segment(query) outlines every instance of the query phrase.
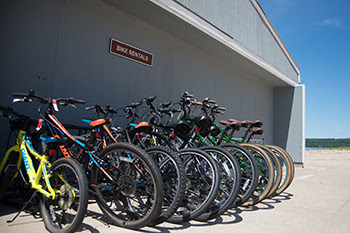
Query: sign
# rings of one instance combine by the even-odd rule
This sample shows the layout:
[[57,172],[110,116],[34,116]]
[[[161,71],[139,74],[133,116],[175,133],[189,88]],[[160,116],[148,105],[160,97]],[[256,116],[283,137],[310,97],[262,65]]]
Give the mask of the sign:
[[116,55],[123,57],[142,64],[152,67],[153,59],[153,55],[150,53],[135,47],[111,38],[110,47],[110,53]]

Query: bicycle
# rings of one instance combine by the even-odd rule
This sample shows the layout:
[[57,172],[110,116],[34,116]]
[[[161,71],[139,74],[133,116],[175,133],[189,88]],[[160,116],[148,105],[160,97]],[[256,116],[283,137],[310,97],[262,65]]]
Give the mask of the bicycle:
[[[77,103],[82,105],[83,101],[72,98],[61,98],[57,99],[45,98],[35,95],[32,90],[27,94],[18,94],[23,100],[32,99],[37,99],[41,104],[46,105],[45,113],[42,117],[43,123],[39,131],[58,139],[64,139],[65,143],[55,148],[48,147],[57,151],[61,151],[63,155],[77,160],[83,165],[84,169],[88,176],[89,180],[90,191],[94,196],[99,207],[106,216],[117,225],[128,228],[137,229],[146,226],[156,218],[160,212],[163,200],[163,183],[158,169],[152,159],[150,159],[144,151],[132,145],[124,143],[114,143],[107,146],[105,143],[105,137],[112,136],[106,126],[109,122],[109,119],[104,119],[86,120],[92,128],[88,137],[84,140],[79,139],[71,134],[58,119],[53,113],[58,110],[58,103],[62,106],[68,106]],[[100,139],[103,145],[102,150],[95,147],[96,139]]]
[[[16,144],[8,149],[1,163],[0,169],[1,177],[1,190],[3,191],[16,179],[21,179],[22,183],[30,189],[34,190],[32,195],[13,219],[7,222],[13,222],[26,207],[31,202],[40,194],[39,201],[40,212],[47,230],[51,232],[73,232],[77,230],[83,221],[87,209],[88,201],[88,184],[86,176],[79,163],[72,159],[66,158],[61,158],[51,163],[49,161],[53,151],[47,149],[44,154],[41,154],[34,149],[31,141],[27,133],[30,119],[8,108],[1,107],[2,115],[9,117],[16,117],[20,120],[11,122],[9,124],[17,128],[19,131]],[[48,144],[54,147],[60,145],[62,141],[55,138],[46,138],[40,137],[44,144]],[[39,162],[38,166],[34,166],[32,156]],[[13,97],[20,96],[14,92]],[[27,179],[24,178],[25,172],[27,175]],[[29,101],[25,99],[22,101]]]
[[[169,122],[171,122],[174,117],[174,113],[180,112],[179,113],[176,120],[180,120],[176,126],[175,124],[175,134],[178,135],[177,140],[183,140],[174,145],[187,145],[190,140],[194,147],[200,147],[204,145],[217,145],[212,143],[207,144],[199,143],[205,139],[201,135],[209,135],[215,133],[216,129],[212,127],[212,123],[216,118],[209,117],[203,105],[204,104],[214,103],[214,101],[207,99],[203,101],[203,104],[194,100],[192,95],[186,92],[185,92],[180,101],[180,109],[178,108],[167,109],[163,107],[157,111],[170,115]],[[232,154],[234,158],[238,160],[239,166],[241,171],[240,173],[242,182],[240,187],[238,196],[233,205],[234,206],[242,205],[252,194],[257,185],[257,166],[255,160],[246,149],[238,145],[231,144],[233,145],[223,148]],[[201,117],[190,117],[191,113],[191,109],[196,106],[201,106],[201,108],[204,113]],[[192,128],[192,132],[190,132],[191,128],[189,121],[197,125],[198,129],[194,131],[195,128]],[[155,116],[157,112],[147,115]],[[226,110],[223,108],[219,108],[216,110]],[[157,116],[153,118],[157,120]],[[158,113],[158,118],[161,117]],[[154,109],[151,106],[150,109]],[[192,135],[189,137],[186,135]]]
[[[241,144],[241,146],[249,151],[244,157],[244,161],[247,161],[247,157],[253,156],[255,161],[256,161],[258,174],[257,185],[254,184],[255,188],[251,188],[249,191],[249,195],[245,195],[243,199],[239,199],[236,203],[242,206],[254,205],[267,197],[271,190],[274,179],[274,168],[278,171],[278,164],[274,167],[268,154],[258,147],[245,144]],[[205,143],[205,138],[210,136],[217,129],[212,129],[212,125],[215,119],[215,114],[221,113],[224,108],[220,108],[216,105],[216,101],[207,98],[202,102],[198,102],[193,100],[189,100],[192,105],[201,107],[202,116],[194,118],[189,117],[191,106],[187,104],[188,110],[183,112],[185,113],[183,119],[198,121],[197,125],[199,126],[198,132],[195,136],[198,140],[198,144],[200,145]],[[219,122],[227,126],[225,133],[229,128],[233,131],[237,129],[238,126],[234,123],[223,121]],[[237,153],[237,145],[230,144],[229,146],[225,145],[224,148],[228,149],[232,153]],[[245,174],[250,174],[251,168],[247,168],[246,164],[241,163],[241,168],[249,171]],[[246,184],[241,184],[241,190],[247,189]],[[221,145],[212,139],[211,143],[214,145]],[[198,124],[199,122],[204,120],[204,123]],[[242,156],[236,158],[242,160]],[[215,107],[211,105],[215,103]],[[211,112],[209,117],[209,111]],[[249,161],[252,161],[251,157]],[[277,174],[281,174],[276,172]]]
[[[186,187],[186,180],[184,166],[179,156],[167,148],[159,145],[146,146],[142,143],[145,137],[147,137],[148,133],[154,129],[146,122],[141,122],[137,124],[133,123],[136,117],[132,110],[142,103],[133,103],[123,108],[127,118],[132,118],[130,122],[125,129],[113,126],[111,127],[111,133],[117,142],[122,142],[121,141],[134,144],[145,150],[148,155],[153,159],[158,167],[162,177],[164,185],[164,199],[161,212],[158,217],[149,224],[152,225],[156,225],[162,223],[172,216],[179,206],[184,197],[184,191]],[[112,118],[113,115],[118,113],[118,110],[114,110],[109,104],[104,108],[96,104],[86,109],[95,111],[98,118],[101,113],[106,118],[109,114]]]
[[[201,221],[206,221],[220,215],[230,208],[237,197],[241,180],[241,176],[238,163],[234,157],[227,151],[221,148],[215,147],[210,147],[200,147],[199,149],[209,154],[214,160],[219,168],[220,178],[220,184],[217,196],[214,201],[208,209],[198,217],[194,219]],[[152,122],[162,128],[164,133],[167,129],[169,130],[168,135],[176,135],[174,136],[168,137],[160,143],[166,144],[176,150],[176,149],[191,148],[193,147],[191,135],[196,131],[196,127],[190,125],[185,121],[180,121],[176,124],[172,125],[168,123],[164,124],[162,113],[170,115],[168,122],[171,122],[173,118],[172,113],[174,110],[167,109],[170,107],[170,102],[160,104],[160,108],[156,109],[152,103],[154,98],[149,97],[146,102],[151,111],[144,115]],[[181,101],[180,105],[183,110],[186,106],[186,99],[192,97],[186,92]],[[205,124],[206,119],[194,119],[195,123]],[[153,140],[160,142],[161,135],[157,134],[158,139]],[[180,116],[182,111],[175,110],[176,112],[180,112]]]
[[[257,146],[263,147],[267,147],[270,151],[269,153],[273,153],[278,159],[282,170],[281,175],[281,180],[277,188],[276,187],[270,192],[269,197],[273,197],[278,195],[288,188],[292,181],[294,176],[294,170],[295,170],[293,161],[290,155],[286,151],[279,147],[275,145],[267,145],[263,139],[264,144],[262,145],[257,144]],[[244,143],[242,142],[251,143],[250,142],[254,135],[262,135],[264,130],[260,127],[264,124],[260,120],[256,121],[251,121],[247,120],[243,121],[238,121],[234,119],[230,119],[227,121],[239,123],[243,127],[247,130],[240,140],[232,137],[232,136],[225,139],[228,142],[232,141],[238,143]]]
[[[260,128],[262,125],[262,121],[249,121],[247,120],[243,121],[239,121],[232,119],[228,119],[228,121],[221,121],[222,124],[226,125],[225,130],[215,123],[213,124],[219,132],[215,137],[207,137],[212,142],[218,144],[224,143],[224,145],[228,144],[237,143],[241,144],[250,142],[254,135],[261,135],[264,131]],[[278,195],[286,189],[290,184],[293,178],[294,168],[291,158],[285,151],[280,148],[273,145],[265,145],[255,144],[272,158],[273,165],[275,176],[274,184],[270,191],[265,198],[273,197]],[[241,128],[242,126],[246,131],[244,135],[239,139],[233,137],[233,133]],[[231,133],[227,133],[228,130]],[[216,136],[220,134],[220,136]]]
[[[174,150],[177,157],[181,159],[185,169],[186,177],[186,188],[182,190],[184,193],[184,197],[176,211],[167,221],[175,223],[182,223],[197,218],[207,210],[215,198],[215,193],[218,193],[220,176],[216,163],[209,154],[202,150],[191,148],[176,150],[167,143],[166,143],[168,136],[158,134],[146,122],[140,122],[138,123],[130,123],[124,137],[129,141],[145,148],[149,148],[149,146],[160,146],[169,148]],[[145,102],[148,104],[153,101],[155,97],[149,97],[140,102],[129,105],[125,109],[128,118],[131,118],[131,122],[138,121],[139,117],[135,110],[141,103]],[[163,139],[162,143],[158,142]]]

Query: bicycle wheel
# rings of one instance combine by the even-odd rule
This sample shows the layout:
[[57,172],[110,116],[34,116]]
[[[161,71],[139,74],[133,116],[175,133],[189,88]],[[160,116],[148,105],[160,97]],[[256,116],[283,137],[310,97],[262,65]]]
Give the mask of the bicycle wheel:
[[116,224],[126,228],[137,229],[145,226],[151,223],[159,214],[161,210],[163,202],[164,189],[161,175],[154,161],[148,156],[146,152],[133,145],[125,143],[114,143],[104,148],[95,160],[99,163],[99,167],[95,166],[92,169],[92,175],[91,179],[96,195],[96,200],[99,207],[106,216]]
[[154,160],[160,171],[162,178],[164,186],[164,199],[162,209],[160,214],[150,225],[156,225],[161,223],[165,221],[174,214],[177,209],[180,205],[184,197],[185,193],[184,191],[186,187],[186,178],[185,173],[184,166],[179,156],[178,156],[172,151],[167,148],[160,146],[152,146],[154,147],[147,148],[146,151],[150,157]]
[[220,186],[217,195],[215,199],[209,208],[203,214],[196,218],[196,220],[201,221],[206,221],[215,218],[219,216],[231,208],[237,197],[239,190],[241,182],[240,169],[237,159],[231,155],[232,154],[223,148],[211,146],[207,146],[205,147],[201,147],[200,149],[210,154],[217,163],[219,169],[220,177]]
[[240,206],[249,206],[258,203],[267,197],[272,187],[274,179],[273,166],[272,162],[268,155],[261,149],[257,146],[250,144],[239,144],[249,150],[250,153],[252,154],[256,161],[258,166],[258,184],[252,196],[244,203]]
[[220,175],[216,163],[209,154],[198,149],[189,148],[187,149],[183,149],[178,152],[184,164],[186,176],[186,184],[185,197],[180,206],[174,214],[174,215],[167,220],[168,222],[177,223],[182,223],[196,218],[207,210],[214,200],[218,192],[220,181]]
[[289,153],[287,151],[280,147],[275,145],[273,145],[273,147],[279,149],[285,156],[289,161],[291,165],[291,178],[289,184],[290,186],[290,184],[294,178],[295,170],[295,168],[293,160]]
[[282,169],[282,178],[281,182],[279,186],[275,192],[271,194],[271,197],[277,196],[278,195],[288,188],[293,179],[293,170],[294,166],[291,162],[290,158],[285,154],[284,150],[282,150],[278,147],[276,147],[272,145],[267,145],[268,148],[273,151],[280,161]]
[[[43,196],[40,200],[40,211],[47,230],[51,232],[58,232],[63,233],[76,231],[80,226],[83,221],[87,209],[89,193],[88,192],[88,182],[85,174],[80,164],[75,160],[68,158],[60,158],[53,163],[49,169],[51,176],[49,179],[51,187],[53,187],[57,192],[57,196],[53,199]],[[45,181],[42,186],[46,186]]]
[[238,160],[240,168],[241,174],[241,183],[239,193],[237,200],[233,204],[233,208],[241,205],[247,201],[253,194],[257,186],[258,182],[258,171],[256,159],[252,155],[249,151],[242,146],[228,143],[220,146],[227,150]]
[[273,166],[274,177],[273,186],[272,186],[270,191],[266,198],[270,198],[273,193],[277,190],[281,182],[282,176],[282,169],[281,165],[280,160],[274,152],[267,147],[263,145],[256,145],[260,147],[260,148],[264,150],[264,151],[271,159]]

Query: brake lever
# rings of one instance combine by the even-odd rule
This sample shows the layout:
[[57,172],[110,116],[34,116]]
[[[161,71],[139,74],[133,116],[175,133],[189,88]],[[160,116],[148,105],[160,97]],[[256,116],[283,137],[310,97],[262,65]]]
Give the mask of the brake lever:
[[14,103],[19,102],[30,102],[34,100],[30,99],[25,98],[27,99],[23,98],[14,98],[12,102]]

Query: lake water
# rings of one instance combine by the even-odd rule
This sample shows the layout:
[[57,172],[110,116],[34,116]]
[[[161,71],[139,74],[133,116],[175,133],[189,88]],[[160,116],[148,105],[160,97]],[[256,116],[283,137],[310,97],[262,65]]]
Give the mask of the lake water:
[[311,147],[306,147],[305,150],[324,150],[329,148],[323,148],[319,147],[315,148]]

